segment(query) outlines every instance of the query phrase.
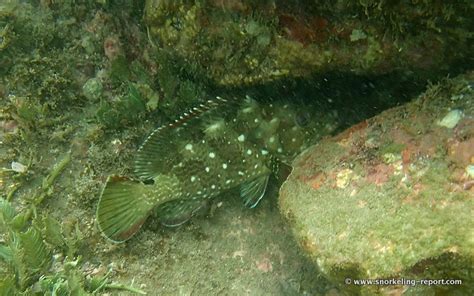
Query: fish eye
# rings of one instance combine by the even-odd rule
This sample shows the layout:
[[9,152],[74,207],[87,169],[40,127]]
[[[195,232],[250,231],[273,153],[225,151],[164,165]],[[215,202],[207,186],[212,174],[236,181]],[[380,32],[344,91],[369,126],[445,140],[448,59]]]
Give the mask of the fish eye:
[[297,112],[297,114],[295,116],[295,122],[298,126],[303,127],[308,125],[310,121],[311,117],[311,116],[310,112],[306,110],[304,110]]

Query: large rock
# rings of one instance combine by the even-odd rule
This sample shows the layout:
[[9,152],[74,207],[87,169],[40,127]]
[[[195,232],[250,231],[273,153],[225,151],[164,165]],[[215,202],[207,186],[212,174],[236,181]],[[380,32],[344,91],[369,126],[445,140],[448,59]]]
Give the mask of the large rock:
[[[379,115],[355,126],[335,137],[324,140],[307,150],[294,161],[294,170],[280,191],[280,209],[289,222],[300,245],[318,267],[343,290],[357,291],[363,294],[398,292],[417,293],[421,290],[435,292],[456,290],[465,295],[474,295],[473,281],[474,269],[474,71],[465,75],[431,86],[425,93],[409,104],[386,111]],[[359,286],[355,284],[355,279],[378,279],[382,278],[427,279],[459,279],[463,281],[463,285],[391,285],[379,286],[373,285]],[[352,279],[350,285],[344,283],[346,278]]]
[[382,1],[376,0],[354,1],[254,1],[247,0],[235,1],[176,1],[146,0],[145,16],[150,42],[156,47],[170,52],[174,59],[186,60],[186,70],[197,71],[198,76],[204,76],[218,84],[235,86],[263,83],[283,77],[299,77],[314,73],[325,73],[329,71],[340,71],[353,73],[376,74],[391,72],[395,70],[439,70],[447,67],[457,60],[467,59],[472,51],[469,36],[473,23],[474,6],[471,1],[460,1],[456,4],[434,0],[420,1]]

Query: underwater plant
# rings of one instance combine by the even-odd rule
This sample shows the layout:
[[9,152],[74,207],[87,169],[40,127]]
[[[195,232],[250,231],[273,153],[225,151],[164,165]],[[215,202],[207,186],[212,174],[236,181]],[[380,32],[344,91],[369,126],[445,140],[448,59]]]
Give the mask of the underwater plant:
[[88,276],[81,269],[82,257],[77,255],[78,248],[82,235],[78,227],[73,228],[70,232],[65,231],[57,220],[48,215],[39,215],[29,220],[30,211],[16,212],[10,202],[0,198],[0,231],[1,235],[0,250],[0,295],[89,295],[107,289],[119,289],[141,294],[146,294],[139,289],[119,284],[111,283],[108,278],[108,274],[101,276]]

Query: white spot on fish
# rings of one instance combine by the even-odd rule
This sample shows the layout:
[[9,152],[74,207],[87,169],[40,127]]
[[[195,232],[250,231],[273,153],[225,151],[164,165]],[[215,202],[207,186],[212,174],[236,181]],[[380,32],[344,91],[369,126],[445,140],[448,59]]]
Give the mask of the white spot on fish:
[[292,138],[291,140],[292,142],[296,142],[296,138]]
[[210,172],[210,168],[208,167],[206,167],[205,170],[206,172]]
[[227,164],[225,163],[223,163],[222,166],[223,169],[226,169],[227,168]]
[[244,142],[245,138],[245,136],[246,135],[242,134],[238,137],[238,141],[240,142]]
[[267,155],[269,152],[266,150],[261,150],[261,154],[263,155]]
[[202,191],[197,191],[197,194],[200,195],[202,194]]
[[275,142],[275,138],[276,137],[272,136],[269,138],[269,142],[271,143]]
[[190,180],[192,181],[190,182],[194,182],[196,179],[196,177],[195,176],[191,176]]
[[230,180],[226,180],[226,182],[224,183],[229,184],[233,181],[229,179]]
[[193,147],[193,145],[191,144],[187,144],[185,147],[186,150],[192,151]]
[[217,187],[214,185],[215,184],[211,185],[211,189],[215,189]]
[[255,164],[254,168],[256,168],[254,169],[258,168],[258,164]]
[[249,155],[253,154],[252,153],[252,150],[250,149],[248,149],[246,153]]
[[242,176],[244,175],[244,172],[240,171],[238,171],[238,174]]
[[278,153],[282,153],[283,151],[283,150],[280,146],[277,150]]
[[215,158],[215,153],[211,152],[209,154],[210,159],[211,158]]
[[258,117],[257,119],[256,117],[254,120],[255,123],[258,123],[259,121]]

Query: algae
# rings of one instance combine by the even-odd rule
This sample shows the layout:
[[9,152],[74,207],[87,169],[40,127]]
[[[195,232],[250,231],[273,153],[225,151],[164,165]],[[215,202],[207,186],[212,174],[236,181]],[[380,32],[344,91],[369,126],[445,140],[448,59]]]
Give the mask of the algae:
[[[335,69],[349,72],[382,74],[398,69],[409,71],[415,68],[434,71],[439,71],[455,61],[454,57],[468,54],[470,47],[468,40],[473,38],[468,27],[473,25],[468,13],[474,8],[468,1],[460,1],[456,4],[431,1],[340,1],[336,2],[316,1],[277,1],[271,2],[245,1],[233,2],[179,1],[172,3],[153,0],[147,0],[145,7],[145,19],[150,39],[157,48],[171,51],[175,58],[188,61],[196,71],[195,76],[205,76],[218,84],[234,86],[263,83],[286,77],[305,77],[315,72],[324,72]],[[305,12],[301,11],[300,5],[305,5]]]
[[[368,123],[334,138],[324,140],[308,150],[295,161],[293,173],[283,186],[280,197],[280,208],[292,226],[293,231],[302,248],[327,277],[343,291],[361,294],[385,294],[387,288],[380,286],[359,286],[345,282],[345,278],[353,279],[368,278],[457,279],[462,281],[462,285],[443,286],[439,285],[422,288],[427,293],[448,293],[470,294],[472,290],[472,225],[470,217],[472,210],[472,190],[464,185],[470,182],[464,166],[472,160],[472,150],[450,151],[465,155],[466,159],[455,161],[447,157],[448,146],[471,138],[473,134],[470,119],[474,92],[467,90],[474,73],[470,72],[451,79],[445,79],[435,85],[431,85],[426,92],[410,103],[387,111],[370,119]],[[455,106],[464,110],[465,118],[461,119],[456,131],[438,126],[436,119],[444,116],[446,110]],[[404,133],[405,129],[413,125],[413,121],[427,128],[417,133]],[[413,287],[394,288],[390,289],[411,293],[417,289]],[[465,98],[461,102],[449,99],[458,96],[460,91]]]

